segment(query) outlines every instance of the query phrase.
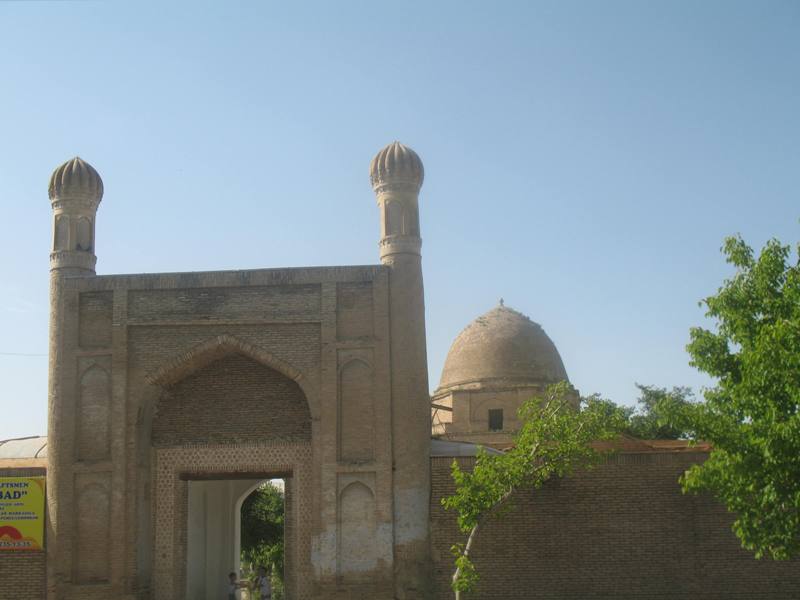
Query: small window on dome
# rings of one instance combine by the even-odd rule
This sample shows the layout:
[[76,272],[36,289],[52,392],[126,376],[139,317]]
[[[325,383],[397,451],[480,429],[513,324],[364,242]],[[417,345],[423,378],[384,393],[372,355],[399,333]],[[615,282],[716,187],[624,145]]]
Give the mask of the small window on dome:
[[503,409],[488,409],[488,429],[491,431],[503,431]]

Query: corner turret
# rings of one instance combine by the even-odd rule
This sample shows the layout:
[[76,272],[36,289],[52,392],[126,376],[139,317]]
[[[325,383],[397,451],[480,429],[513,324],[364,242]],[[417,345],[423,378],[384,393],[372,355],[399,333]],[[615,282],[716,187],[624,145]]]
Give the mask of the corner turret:
[[370,180],[380,208],[381,225],[380,260],[389,270],[389,310],[391,317],[390,333],[393,470],[395,575],[395,598],[420,600],[432,597],[430,564],[429,513],[430,485],[430,422],[425,331],[425,317],[418,202],[418,197],[424,175],[422,161],[414,151],[398,142],[393,142],[378,152],[370,166]]
[[62,275],[94,275],[96,262],[95,247],[95,222],[97,209],[103,196],[103,185],[102,180],[94,168],[79,157],[75,157],[58,167],[51,176],[49,186],[49,195],[53,211],[53,242],[50,257],[50,269]]
[[418,196],[424,177],[424,168],[418,155],[411,149],[396,141],[378,151],[370,166],[370,180],[381,211],[380,259],[386,265],[393,254],[404,254],[421,255],[421,243],[419,221]]

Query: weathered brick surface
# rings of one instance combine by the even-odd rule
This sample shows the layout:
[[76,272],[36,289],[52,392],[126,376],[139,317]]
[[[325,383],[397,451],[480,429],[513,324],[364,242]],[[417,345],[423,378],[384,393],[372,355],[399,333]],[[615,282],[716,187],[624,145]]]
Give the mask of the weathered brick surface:
[[88,292],[80,294],[79,303],[79,344],[81,348],[106,348],[111,344],[113,292]]
[[[550,482],[540,490],[517,493],[512,511],[488,524],[479,537],[474,556],[481,578],[476,592],[469,599],[579,600],[592,599],[624,600],[691,599],[716,600],[787,600],[800,598],[800,561],[782,562],[755,559],[741,548],[730,528],[731,516],[711,497],[682,495],[676,480],[688,466],[705,458],[701,453],[618,454],[597,469]],[[464,540],[456,528],[454,516],[441,508],[441,498],[453,491],[449,458],[432,458],[432,535],[437,589],[440,600],[453,596],[448,585],[452,571],[451,543]],[[472,465],[474,459],[460,458],[462,465]]]
[[4,552],[0,559],[0,600],[39,600],[45,597],[46,574],[45,569],[45,552],[19,552]]
[[[46,592],[46,554],[42,551],[5,551],[0,553],[0,600],[39,600],[45,598]],[[36,477],[45,475],[45,469],[0,469],[0,477]]]
[[210,287],[182,289],[136,290],[129,291],[129,317],[130,321],[153,322],[173,321],[178,322],[203,320],[207,321],[241,319],[314,318],[320,315],[320,284],[310,285],[290,285],[239,287]]
[[302,323],[236,324],[222,325],[214,324],[132,326],[128,332],[129,369],[146,374],[157,371],[165,362],[173,359],[192,347],[206,342],[216,336],[227,335],[262,348],[268,348],[272,354],[301,370],[312,381],[316,380],[320,366],[320,325],[316,323]]
[[371,282],[357,282],[353,283],[337,283],[337,336],[341,339],[367,337],[373,335],[373,291]]
[[311,418],[305,396],[297,384],[278,372],[241,355],[232,355],[216,361],[168,389],[158,402],[153,425],[152,443],[156,447],[171,447],[197,443],[199,439],[207,443],[229,443],[278,439],[288,441],[311,440]]

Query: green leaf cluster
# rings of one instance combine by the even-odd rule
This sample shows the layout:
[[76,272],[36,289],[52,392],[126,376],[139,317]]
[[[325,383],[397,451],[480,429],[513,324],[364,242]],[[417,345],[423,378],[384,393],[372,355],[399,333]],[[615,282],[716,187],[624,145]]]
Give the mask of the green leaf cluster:
[[800,551],[800,345],[800,270],[796,259],[790,263],[790,248],[774,240],[767,243],[758,257],[739,236],[726,239],[723,248],[727,261],[737,269],[735,275],[724,282],[717,294],[704,300],[708,316],[716,322],[714,330],[699,327],[691,329],[688,347],[692,365],[716,378],[716,385],[704,392],[704,403],[680,405],[666,401],[659,408],[676,428],[689,432],[694,438],[711,442],[712,450],[708,461],[690,469],[681,480],[685,491],[711,490],[736,516],[733,528],[745,548],[752,550],[757,557],[770,556],[776,559],[786,559]]
[[242,561],[253,565],[254,571],[259,566],[272,567],[272,573],[282,578],[284,567],[284,492],[271,482],[265,482],[250,494],[242,504],[241,515],[241,553]]
[[478,531],[490,516],[501,514],[509,505],[509,501],[516,490],[540,488],[550,477],[567,475],[577,468],[590,466],[602,456],[590,443],[616,437],[626,424],[625,412],[611,403],[595,397],[581,400],[576,408],[573,389],[565,382],[548,387],[543,397],[533,398],[523,404],[519,412],[521,427],[515,438],[513,447],[503,453],[495,454],[480,448],[472,471],[462,470],[454,460],[452,474],[456,487],[454,494],[441,500],[444,507],[457,512],[457,520],[460,530],[469,536],[466,544],[453,546],[456,568],[452,584],[458,598],[460,593],[472,589],[478,576],[470,557],[470,552]]
[[674,387],[670,390],[651,386],[636,384],[640,392],[635,410],[630,410],[628,421],[625,432],[637,438],[649,440],[668,439],[672,440],[686,439],[690,433],[670,422],[662,407],[666,405],[677,407],[689,405],[694,399],[691,389],[687,387]]

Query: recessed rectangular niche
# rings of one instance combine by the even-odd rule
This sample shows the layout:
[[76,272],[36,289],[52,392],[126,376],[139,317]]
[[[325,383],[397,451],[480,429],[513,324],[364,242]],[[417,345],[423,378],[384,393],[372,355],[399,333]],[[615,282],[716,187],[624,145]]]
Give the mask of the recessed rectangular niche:
[[338,550],[337,570],[340,580],[346,583],[369,579],[370,575],[377,567],[376,508],[374,489],[374,473],[340,475],[338,484],[339,496],[337,516]]
[[77,582],[82,584],[103,583],[109,580],[110,529],[111,521],[110,490],[111,478],[108,472],[100,473],[83,473],[75,475],[75,529],[73,565]]
[[79,297],[79,345],[83,348],[106,348],[111,346],[112,334],[113,292],[109,291],[89,292],[81,293]]
[[78,460],[101,460],[110,458],[111,400],[111,356],[105,356],[79,358],[79,384],[77,429],[76,434],[77,441],[76,446]]
[[372,353],[368,350],[340,352],[339,360],[338,454],[340,462],[357,463],[365,463],[374,459],[374,374],[370,364]]
[[337,283],[337,338],[342,339],[369,337],[373,335],[373,294],[371,282]]

